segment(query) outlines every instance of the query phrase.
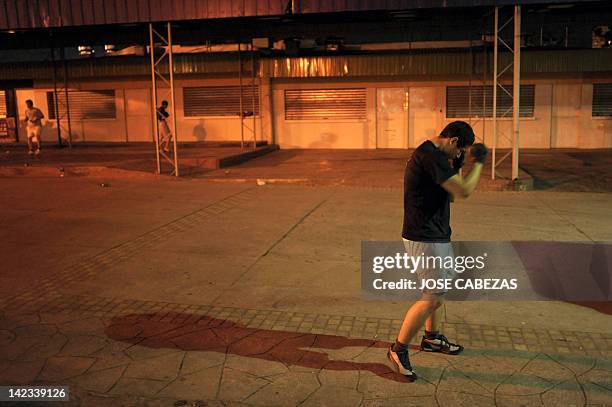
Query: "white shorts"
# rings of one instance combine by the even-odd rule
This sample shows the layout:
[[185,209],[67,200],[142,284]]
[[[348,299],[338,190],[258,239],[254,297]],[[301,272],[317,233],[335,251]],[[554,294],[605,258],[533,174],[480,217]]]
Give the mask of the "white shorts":
[[[439,258],[444,259],[448,257],[454,257],[453,245],[449,242],[445,243],[420,242],[403,239],[404,244],[406,251],[409,256],[416,257],[420,256],[434,258]],[[434,279],[447,279],[452,280],[458,275],[454,269],[444,268],[443,262],[433,260],[414,270],[419,280]],[[448,292],[444,289],[423,289],[423,299],[432,299],[439,298]]]
[[159,131],[161,140],[164,141],[171,138],[172,134],[170,129],[168,125],[165,121],[161,121],[160,123],[159,121]]
[[42,126],[27,126],[27,135],[28,139],[30,139],[35,142],[39,142],[42,130]]

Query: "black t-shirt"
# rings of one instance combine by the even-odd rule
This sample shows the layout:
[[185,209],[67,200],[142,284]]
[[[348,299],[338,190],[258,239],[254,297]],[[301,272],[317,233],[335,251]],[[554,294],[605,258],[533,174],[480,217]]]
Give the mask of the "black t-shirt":
[[450,164],[447,156],[430,141],[425,141],[414,152],[412,156],[407,162],[404,180],[404,215],[402,236],[406,239],[425,242],[449,242],[451,237],[450,218],[450,194],[439,185],[457,173]]

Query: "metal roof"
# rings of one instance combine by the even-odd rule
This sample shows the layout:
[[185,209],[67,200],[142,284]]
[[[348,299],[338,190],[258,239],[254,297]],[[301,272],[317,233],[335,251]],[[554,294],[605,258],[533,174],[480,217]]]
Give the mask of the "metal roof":
[[32,0],[2,0],[0,4],[0,29],[23,29],[80,26],[118,24],[142,23],[160,21],[173,21],[237,17],[283,15],[287,3],[283,0],[269,0],[265,1],[249,0],[173,0],[169,1],[159,0],[48,0],[44,1]]
[[412,10],[419,9],[454,8],[486,7],[519,4],[527,5],[579,3],[594,2],[590,0],[359,0],[168,0],[0,0],[0,30],[19,30],[81,26],[128,24],[169,21],[278,16],[289,14],[299,14]]

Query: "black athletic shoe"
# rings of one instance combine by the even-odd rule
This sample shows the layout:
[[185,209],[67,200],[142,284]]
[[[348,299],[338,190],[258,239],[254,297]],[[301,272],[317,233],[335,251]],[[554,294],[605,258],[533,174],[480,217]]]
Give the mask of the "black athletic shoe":
[[425,336],[422,337],[420,348],[422,351],[431,352],[438,352],[451,355],[455,355],[460,353],[464,348],[460,345],[452,343],[442,334],[438,334],[434,337],[428,338]]
[[402,352],[394,352],[392,346],[388,350],[387,356],[391,364],[394,371],[405,376],[415,381],[417,377],[413,371],[409,359],[408,351]]

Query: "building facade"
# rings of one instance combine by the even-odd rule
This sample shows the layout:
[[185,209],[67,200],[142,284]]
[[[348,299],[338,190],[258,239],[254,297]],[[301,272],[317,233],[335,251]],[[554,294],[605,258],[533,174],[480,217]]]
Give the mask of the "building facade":
[[[492,145],[492,88],[489,74],[465,62],[465,54],[453,54],[441,59],[444,53],[427,53],[425,62],[409,55],[375,57],[361,56],[323,60],[319,58],[285,58],[258,62],[255,86],[242,84],[242,92],[236,72],[223,72],[223,66],[215,72],[188,74],[181,71],[197,70],[197,64],[191,60],[191,68],[179,65],[175,81],[177,140],[184,142],[241,140],[240,108],[248,113],[244,120],[248,129],[241,132],[247,141],[253,138],[278,144],[282,148],[347,148],[351,149],[412,148],[435,134],[449,122],[462,119],[471,123],[479,139]],[[612,148],[612,56],[609,49],[584,54],[574,67],[567,53],[545,53],[529,57],[522,68],[520,122],[521,148]],[[23,71],[24,77],[35,77],[31,87],[14,89],[18,117],[22,117],[26,99],[31,99],[45,114],[43,140],[50,143],[57,140],[56,117],[66,119],[65,106],[69,104],[72,142],[152,142],[151,87],[147,77],[124,67],[114,72],[105,71],[105,80],[97,79],[95,71],[84,74],[77,70],[71,75],[68,103],[60,92],[56,104],[53,84],[44,73]],[[500,88],[497,97],[498,148],[511,147],[512,99]],[[25,127],[19,127],[19,141],[25,141]],[[166,99],[163,89],[158,95],[159,100]]]

